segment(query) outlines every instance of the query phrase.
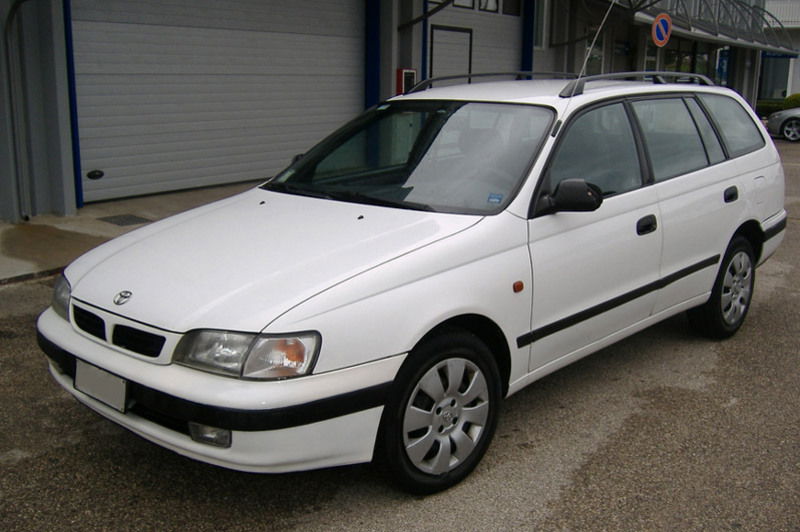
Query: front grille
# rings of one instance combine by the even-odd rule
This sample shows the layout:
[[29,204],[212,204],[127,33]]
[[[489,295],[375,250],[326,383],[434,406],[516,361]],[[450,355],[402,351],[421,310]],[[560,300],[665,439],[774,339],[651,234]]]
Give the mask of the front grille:
[[[114,328],[110,342],[114,345],[141,355],[154,358],[159,356],[166,342],[166,337],[129,326],[113,324],[113,318],[108,318]],[[109,341],[106,335],[106,321],[96,314],[78,306],[73,306],[73,313],[74,321],[77,327],[92,336],[104,341]]]
[[96,315],[77,306],[73,306],[73,315],[75,323],[78,327],[89,334],[102,340],[106,340],[105,323],[103,319]]
[[148,357],[158,357],[166,340],[165,337],[129,327],[121,325],[116,325],[113,330],[112,343],[118,346]]

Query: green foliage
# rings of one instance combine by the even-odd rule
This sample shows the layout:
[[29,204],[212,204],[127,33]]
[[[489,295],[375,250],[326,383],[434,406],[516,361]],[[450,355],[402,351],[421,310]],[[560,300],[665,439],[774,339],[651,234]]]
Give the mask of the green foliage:
[[756,112],[759,117],[764,118],[768,117],[769,115],[773,113],[784,109],[784,100],[759,100],[756,105]]
[[796,93],[789,96],[784,100],[784,104],[783,109],[790,109],[800,107],[800,93]]

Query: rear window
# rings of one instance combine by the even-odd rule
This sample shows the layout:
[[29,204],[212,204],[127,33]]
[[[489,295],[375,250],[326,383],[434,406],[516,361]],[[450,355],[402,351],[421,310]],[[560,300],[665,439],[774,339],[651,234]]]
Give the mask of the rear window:
[[717,125],[720,133],[731,157],[736,157],[751,152],[764,146],[765,142],[758,127],[747,112],[743,109],[741,105],[733,99],[726,96],[707,94],[703,94],[699,96],[708,109]]

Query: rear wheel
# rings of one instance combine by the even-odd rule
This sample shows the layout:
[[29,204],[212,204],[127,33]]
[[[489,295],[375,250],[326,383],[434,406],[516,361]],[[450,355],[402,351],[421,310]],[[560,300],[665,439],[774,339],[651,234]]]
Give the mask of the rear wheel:
[[782,125],[781,130],[782,136],[787,140],[794,142],[800,140],[800,119],[796,118],[791,118]]
[[453,330],[425,342],[412,352],[398,374],[394,391],[385,409],[382,430],[382,455],[392,479],[404,489],[413,493],[433,493],[450,487],[465,478],[481,460],[492,438],[496,426],[501,386],[496,362],[486,346],[476,336],[460,330]]
[[725,338],[734,334],[741,326],[747,314],[752,300],[755,276],[755,261],[752,246],[748,240],[743,237],[737,237],[732,240],[724,257],[709,301],[702,306],[688,311],[690,321],[695,329],[708,336],[715,338]]

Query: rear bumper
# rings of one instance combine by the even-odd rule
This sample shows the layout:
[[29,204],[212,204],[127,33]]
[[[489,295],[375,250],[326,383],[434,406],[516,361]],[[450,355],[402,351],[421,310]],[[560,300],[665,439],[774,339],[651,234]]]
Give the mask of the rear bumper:
[[787,225],[787,220],[788,216],[785,210],[769,218],[762,225],[762,230],[764,234],[764,242],[761,254],[758,261],[758,265],[762,264],[772,255],[773,255],[783,240]]

